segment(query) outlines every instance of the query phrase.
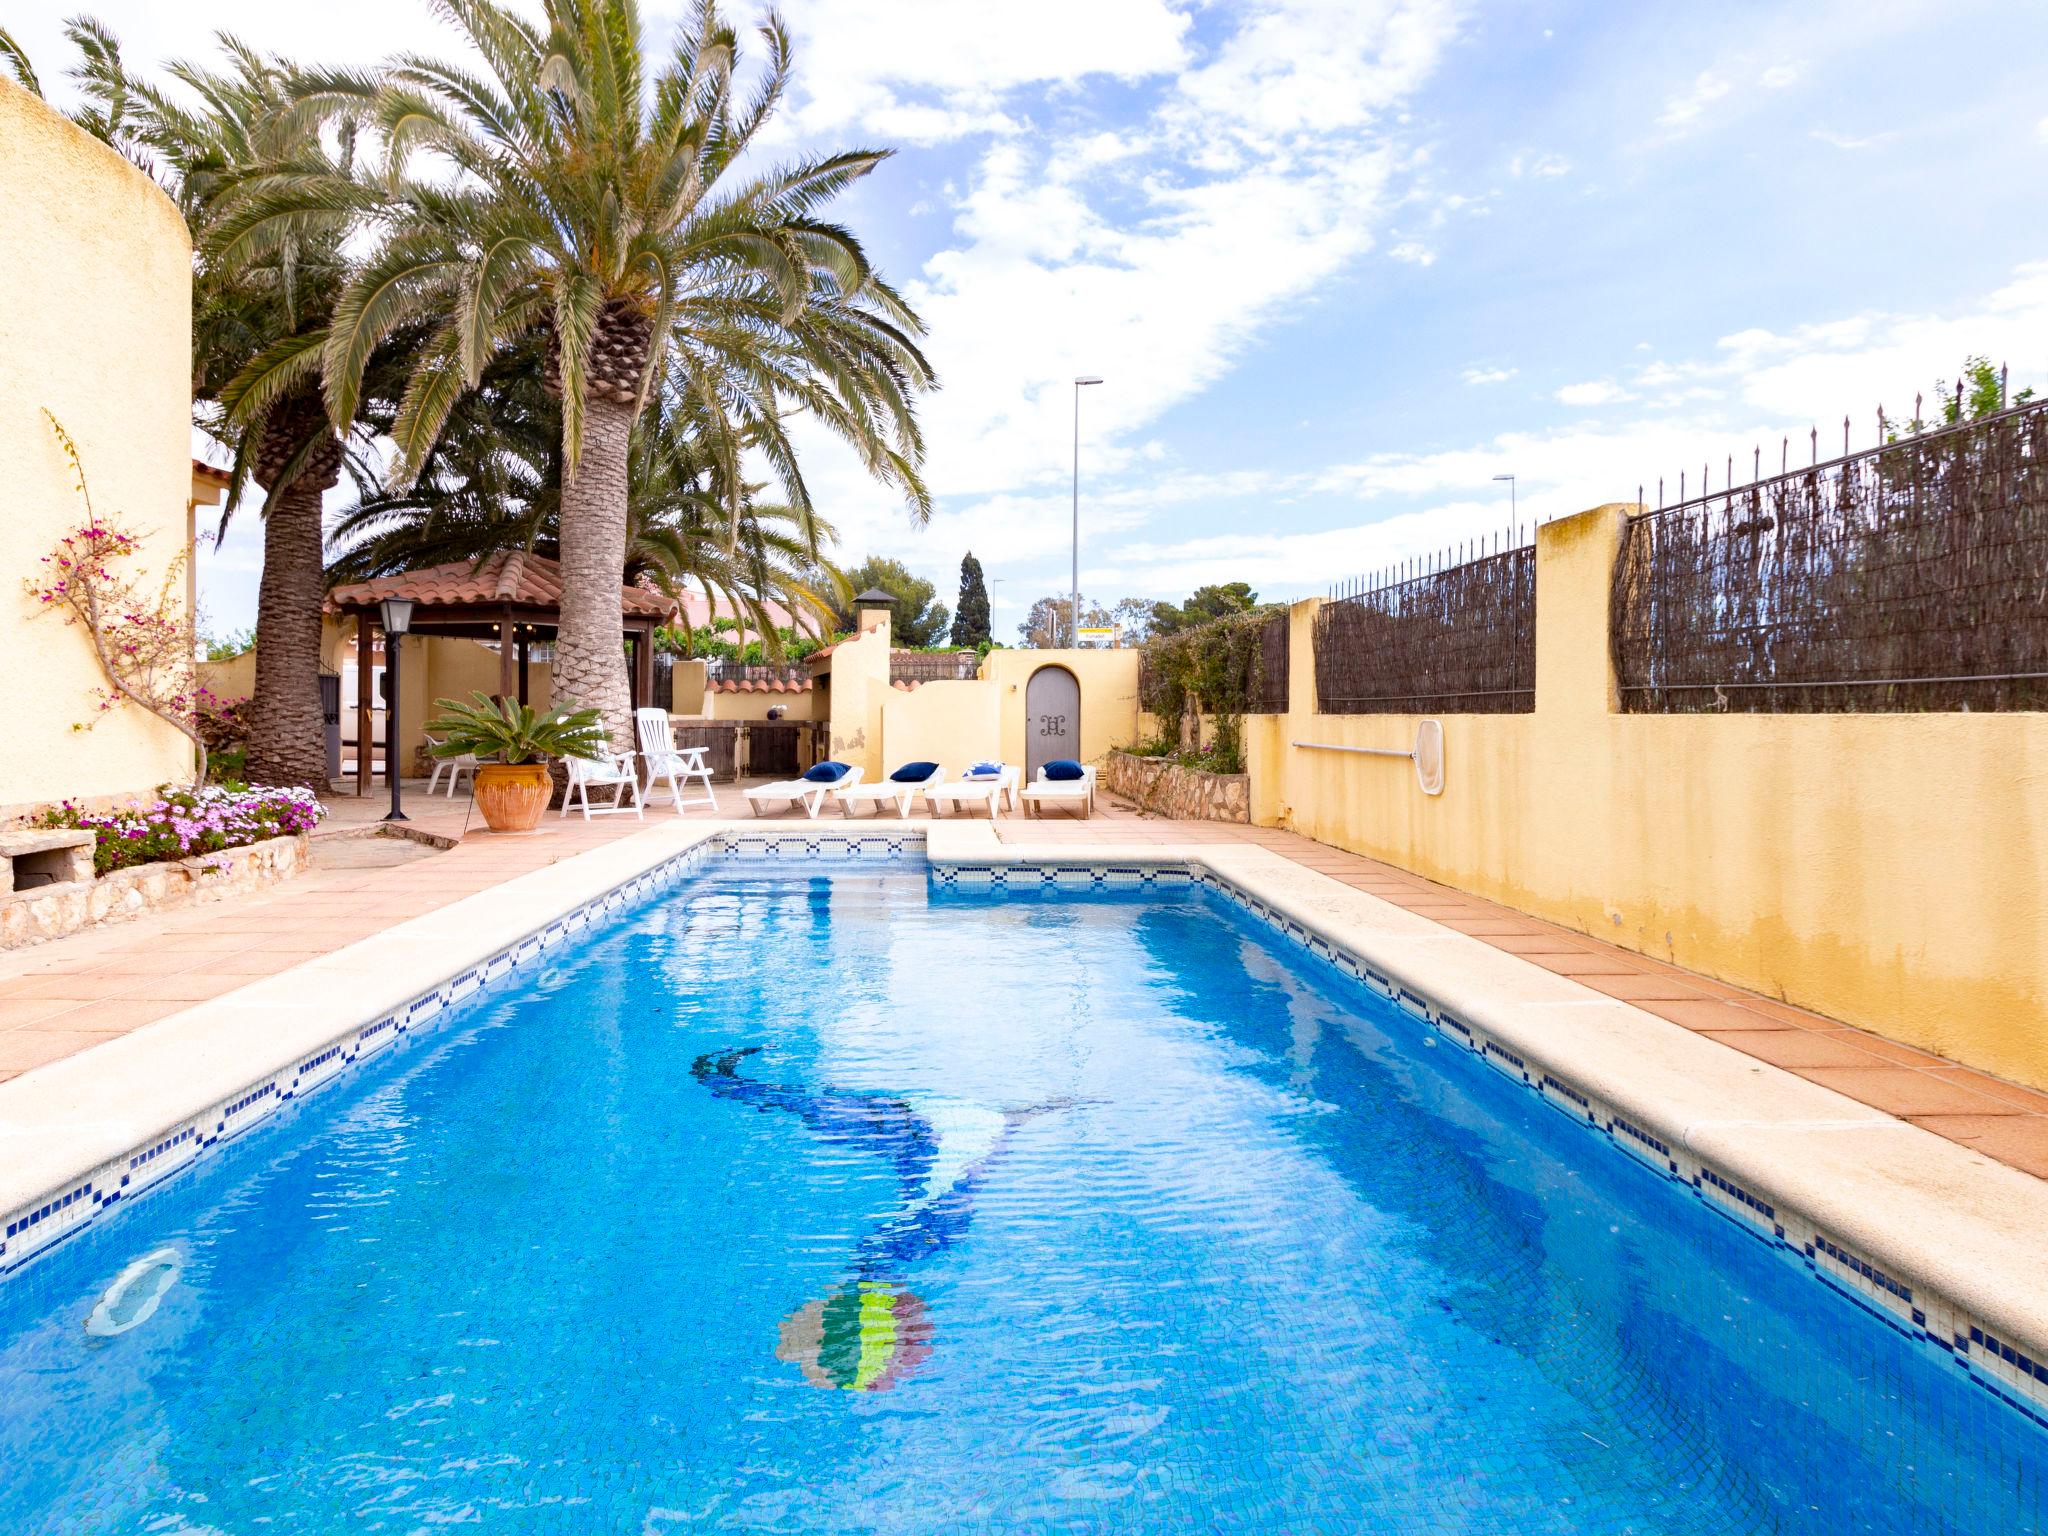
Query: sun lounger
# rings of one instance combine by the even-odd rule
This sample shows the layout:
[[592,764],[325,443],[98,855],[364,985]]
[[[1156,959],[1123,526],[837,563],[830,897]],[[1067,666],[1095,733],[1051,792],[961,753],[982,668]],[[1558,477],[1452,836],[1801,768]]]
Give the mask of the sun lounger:
[[1016,787],[1019,774],[1015,767],[1004,764],[995,778],[969,778],[941,783],[925,791],[926,804],[935,818],[956,807],[971,817],[979,807],[986,806],[989,819],[994,820],[1000,808],[1014,810],[1016,802]]
[[827,797],[836,789],[850,788],[860,781],[863,770],[858,767],[848,767],[845,773],[835,779],[814,779],[806,777],[753,787],[744,791],[744,796],[757,817],[769,806],[801,806],[809,818],[816,819]]
[[1036,817],[1049,808],[1064,808],[1075,812],[1084,819],[1092,815],[1095,803],[1096,769],[1086,765],[1078,778],[1054,779],[1047,777],[1047,769],[1042,766],[1039,778],[1021,791],[1020,796],[1028,816]]
[[908,819],[914,801],[921,794],[939,785],[944,779],[944,769],[935,763],[920,762],[902,765],[885,780],[833,788],[832,797],[844,816],[851,819],[859,806],[872,806],[877,817],[881,815],[885,806],[893,806],[900,819]]

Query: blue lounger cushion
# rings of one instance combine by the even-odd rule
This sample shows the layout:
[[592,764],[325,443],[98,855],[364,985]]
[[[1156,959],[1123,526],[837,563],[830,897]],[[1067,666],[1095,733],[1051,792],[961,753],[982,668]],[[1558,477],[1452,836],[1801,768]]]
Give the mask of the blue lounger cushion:
[[1075,781],[1084,778],[1085,770],[1079,762],[1072,760],[1054,760],[1043,765],[1042,772],[1044,778],[1049,781]]
[[928,779],[939,769],[937,763],[926,761],[917,761],[904,764],[889,775],[891,781],[901,783],[918,783]]
[[963,777],[967,779],[982,779],[998,777],[1002,771],[1002,765],[998,763],[978,763],[971,767]]
[[805,781],[817,783],[835,783],[846,775],[850,770],[850,766],[840,762],[828,760],[817,763],[802,775]]

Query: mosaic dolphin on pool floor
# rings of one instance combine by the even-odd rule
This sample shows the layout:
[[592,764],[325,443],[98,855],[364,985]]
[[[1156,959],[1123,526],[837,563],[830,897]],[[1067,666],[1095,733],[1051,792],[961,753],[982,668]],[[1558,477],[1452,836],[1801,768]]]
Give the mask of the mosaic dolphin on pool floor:
[[808,1304],[783,1322],[777,1357],[799,1364],[813,1384],[855,1390],[886,1390],[928,1357],[931,1329],[923,1302],[893,1278],[896,1272],[946,1247],[967,1231],[975,1189],[1004,1152],[1011,1134],[1032,1119],[1076,1101],[1061,1098],[1014,1110],[937,1096],[898,1096],[877,1092],[773,1084],[739,1076],[738,1064],[762,1048],[751,1046],[697,1057],[691,1074],[718,1096],[762,1110],[786,1110],[828,1142],[855,1147],[886,1159],[896,1171],[903,1206],[857,1245],[851,1279],[822,1300]]

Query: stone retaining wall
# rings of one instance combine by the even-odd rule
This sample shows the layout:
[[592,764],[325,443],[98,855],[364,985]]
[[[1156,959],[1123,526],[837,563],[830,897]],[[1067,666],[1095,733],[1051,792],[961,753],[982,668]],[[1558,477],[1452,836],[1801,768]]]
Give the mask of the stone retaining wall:
[[158,862],[116,871],[98,879],[35,887],[0,900],[0,950],[22,947],[88,928],[180,907],[246,895],[287,879],[307,864],[309,840],[303,833],[173,862]]
[[1112,750],[1100,770],[1100,786],[1109,793],[1135,803],[1141,809],[1179,820],[1202,820],[1250,823],[1249,780],[1247,774],[1223,775],[1187,768],[1161,758],[1151,758]]

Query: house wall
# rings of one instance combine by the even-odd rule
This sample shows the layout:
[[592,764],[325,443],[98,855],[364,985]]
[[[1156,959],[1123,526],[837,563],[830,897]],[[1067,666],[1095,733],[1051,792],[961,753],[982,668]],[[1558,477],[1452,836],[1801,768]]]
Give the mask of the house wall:
[[999,759],[1001,738],[1000,693],[995,685],[985,680],[948,680],[925,683],[910,691],[893,690],[883,706],[883,737],[890,771],[906,762],[938,762],[950,777],[958,777],[975,762]]
[[[27,598],[21,582],[85,516],[70,467],[42,411],[52,411],[77,443],[97,515],[115,519],[143,542],[135,568],[162,582],[184,550],[192,481],[190,450],[190,244],[181,215],[150,179],[30,95],[0,82],[0,460],[11,482],[0,537],[0,664],[7,679],[7,730],[0,742],[0,820],[54,799],[119,797],[190,775],[195,758],[183,735],[130,706],[101,715],[97,695],[102,679],[85,636]],[[171,586],[181,612],[189,599],[182,573]],[[97,719],[90,733],[73,726]]]
[[1537,543],[1537,700],[1531,715],[1444,715],[1445,791],[1425,797],[1407,760],[1304,749],[1303,743],[1410,748],[1420,716],[1325,716],[1314,712],[1313,601],[1295,604],[1291,617],[1293,707],[1287,716],[1247,722],[1254,818],[1374,857],[1661,959],[1757,990],[2009,1078],[2048,1087],[2048,713],[1630,715],[1620,713],[1608,645],[1609,580],[1627,509],[1609,506],[1540,528]]
[[1127,747],[1139,740],[1138,679],[1139,650],[1133,648],[1094,649],[1004,649],[989,652],[981,675],[996,686],[1001,696],[1001,761],[1022,766],[1026,758],[1026,690],[1030,676],[1042,666],[1062,666],[1077,676],[1081,695],[1081,761],[1098,764],[1112,747]]
[[703,708],[698,712],[703,719],[765,721],[771,708],[781,707],[787,721],[807,721],[819,718],[817,690],[811,689],[798,692],[769,692],[709,690],[703,694]]
[[889,679],[891,648],[890,625],[886,613],[878,613],[868,630],[835,646],[830,655],[831,678],[827,702],[831,759],[863,768],[866,779],[871,782],[884,774],[883,729],[884,707],[892,691]]

